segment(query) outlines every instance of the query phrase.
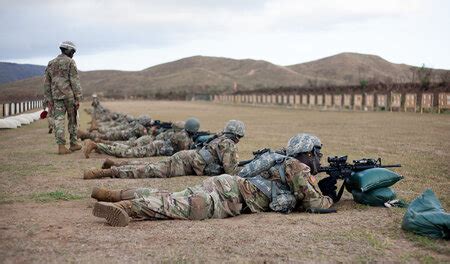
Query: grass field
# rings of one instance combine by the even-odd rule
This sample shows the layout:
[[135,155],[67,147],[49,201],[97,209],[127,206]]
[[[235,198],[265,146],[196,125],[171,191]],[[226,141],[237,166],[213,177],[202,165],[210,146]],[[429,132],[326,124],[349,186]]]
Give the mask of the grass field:
[[[55,262],[272,262],[450,262],[450,242],[425,238],[404,232],[400,228],[405,209],[376,208],[355,204],[348,192],[336,206],[338,213],[325,215],[261,213],[220,220],[192,221],[137,221],[124,228],[113,228],[91,214],[94,200],[88,197],[93,186],[117,188],[148,186],[175,191],[201,182],[205,177],[182,177],[167,179],[107,179],[86,181],[82,179],[83,169],[99,167],[106,156],[94,154],[87,161],[80,151],[66,156],[57,156],[53,135],[47,135],[47,121],[39,121],[15,130],[0,130],[0,258],[2,263]],[[246,123],[248,135],[238,144],[241,159],[251,158],[251,151],[265,147],[278,148],[284,146],[290,137],[299,132],[313,133],[322,139],[324,156],[349,154],[349,160],[365,157],[382,157],[385,164],[401,163],[403,167],[395,170],[406,178],[393,187],[400,197],[410,202],[428,187],[433,189],[446,209],[450,209],[450,115],[377,112],[327,112],[292,109],[226,105],[192,102],[132,101],[104,103],[110,109],[137,115],[145,113],[156,119],[167,120],[183,120],[194,115],[202,121],[202,130],[219,131],[228,119],[240,119]],[[90,117],[81,110],[81,129],[86,129]]]

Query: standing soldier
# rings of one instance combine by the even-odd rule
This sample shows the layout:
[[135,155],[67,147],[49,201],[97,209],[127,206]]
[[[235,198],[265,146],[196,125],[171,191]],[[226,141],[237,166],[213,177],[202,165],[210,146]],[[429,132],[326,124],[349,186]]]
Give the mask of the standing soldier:
[[[54,130],[56,141],[58,145],[58,154],[67,154],[82,148],[77,142],[77,124],[76,115],[82,95],[81,87],[75,62],[72,58],[76,51],[76,47],[74,43],[69,41],[63,41],[60,46],[61,54],[49,62],[45,72],[44,95],[44,103],[53,111],[54,125]],[[66,112],[68,117],[68,129],[70,136],[70,148],[66,149],[65,130],[65,118]]]

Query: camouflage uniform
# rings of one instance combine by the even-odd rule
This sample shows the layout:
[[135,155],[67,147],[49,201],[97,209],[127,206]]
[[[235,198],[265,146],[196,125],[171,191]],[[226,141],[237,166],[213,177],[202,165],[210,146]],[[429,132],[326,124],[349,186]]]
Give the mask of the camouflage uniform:
[[[142,219],[167,219],[200,220],[214,218],[225,218],[239,215],[243,212],[249,212],[254,213],[261,212],[272,211],[270,206],[271,200],[250,181],[241,177],[224,174],[219,176],[209,178],[203,181],[202,184],[188,188],[182,191],[172,193],[155,189],[141,188],[134,190],[134,199],[132,199],[132,212],[131,216]],[[297,160],[289,157],[282,165],[286,173],[286,180],[295,199],[297,210],[302,211],[311,208],[321,208],[325,209],[331,207],[333,203],[330,198],[321,194],[315,179],[310,173],[310,168]],[[280,181],[280,176],[273,169],[266,172],[267,176],[270,181]]]
[[184,150],[190,149],[193,144],[193,141],[191,137],[185,130],[175,133],[171,131],[163,132],[159,138],[163,138],[168,135],[172,135],[166,140],[155,140],[141,146],[132,147],[125,145],[118,145],[120,144],[111,145],[100,143],[97,144],[97,150],[108,155],[125,158],[131,158],[136,157],[138,158],[156,156],[170,156],[179,151]]
[[[105,218],[112,226],[124,226],[128,224],[129,216],[142,220],[168,219],[199,220],[214,218],[225,218],[235,216],[245,212],[255,213],[269,211],[284,212],[288,213],[293,209],[301,211],[309,209],[327,209],[333,205],[333,201],[330,197],[322,195],[315,179],[310,172],[310,168],[295,158],[277,153],[270,152],[260,156],[240,172],[241,176],[233,176],[226,174],[206,179],[199,185],[191,187],[179,192],[169,192],[146,188],[133,189],[117,191],[105,191],[101,200],[101,191],[91,196],[101,201],[111,199],[112,195],[118,203],[96,203],[93,212],[95,216]],[[322,144],[318,138],[308,134],[298,134],[289,141],[287,152],[292,154],[309,153]],[[290,204],[289,210],[280,210],[285,202]],[[261,188],[260,179],[267,184],[268,189]]]
[[79,102],[82,98],[82,93],[76,65],[74,60],[64,54],[60,54],[56,58],[49,62],[45,71],[44,94],[44,99],[45,103],[53,103],[53,108],[54,126],[56,141],[58,145],[65,145],[65,130],[64,126],[65,114],[67,113],[69,122],[68,126],[68,130],[70,134],[70,144],[76,144],[77,138],[76,131],[77,133],[75,101]]
[[[48,125],[49,131],[55,131],[54,130],[54,122],[53,111],[54,113],[53,107],[49,107],[48,110],[48,115],[47,117],[48,121]],[[50,133],[52,132],[48,132]]]
[[94,132],[85,133],[82,139],[90,139],[94,140],[94,141],[98,139],[107,140],[113,141],[128,140],[132,138],[138,138],[142,136],[147,134],[147,131],[145,127],[138,123],[137,123],[132,127],[130,127],[126,129],[110,129],[107,133],[103,134],[94,131]]
[[[219,175],[223,173],[233,174],[237,168],[238,160],[237,147],[234,141],[226,135],[221,135],[207,144],[201,149],[207,151],[211,154],[213,160],[213,164],[208,164],[200,153],[200,150],[183,150],[176,153],[169,158],[155,163],[148,162],[144,165],[124,165],[111,168],[113,177],[126,178],[165,178],[177,176],[198,175]],[[207,169],[211,167],[217,169]],[[218,165],[216,166],[209,166],[211,165]]]

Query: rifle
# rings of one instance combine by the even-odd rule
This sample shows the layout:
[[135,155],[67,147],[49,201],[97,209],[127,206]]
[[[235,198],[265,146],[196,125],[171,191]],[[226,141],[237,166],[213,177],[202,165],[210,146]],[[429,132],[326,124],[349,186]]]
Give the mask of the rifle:
[[[248,164],[259,157],[260,156],[265,153],[271,151],[271,149],[269,148],[264,148],[252,152],[253,156],[254,155],[253,159],[252,159],[241,161],[238,164],[239,167],[244,166],[247,164]],[[282,155],[286,155],[285,154],[283,150],[278,150],[274,152],[280,154]]]
[[151,126],[156,128],[157,129],[161,129],[161,128],[165,130],[172,129],[172,123],[170,122],[164,122],[160,120],[154,120],[153,124]]
[[194,142],[194,144],[191,149],[200,149],[202,148],[213,140],[217,138],[219,136],[216,134],[212,134],[209,132],[203,131],[201,131],[196,133],[193,138]]
[[199,137],[208,136],[212,134],[212,133],[208,131],[200,131],[196,132],[193,136],[193,141],[196,142],[198,140],[202,140],[198,138],[201,138]]
[[382,165],[381,158],[376,159],[366,158],[361,159],[357,160],[353,160],[353,164],[347,163],[348,156],[336,156],[332,157],[328,157],[327,159],[329,166],[319,168],[317,172],[325,172],[331,177],[336,179],[340,179],[345,180],[339,191],[337,197],[337,201],[339,201],[342,195],[344,187],[347,183],[350,177],[353,173],[373,168],[386,168],[401,167],[401,164],[387,165]]

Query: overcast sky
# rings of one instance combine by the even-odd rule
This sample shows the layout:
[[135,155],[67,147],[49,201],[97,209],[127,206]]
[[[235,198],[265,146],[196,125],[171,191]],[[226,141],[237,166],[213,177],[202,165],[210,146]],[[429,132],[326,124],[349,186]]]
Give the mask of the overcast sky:
[[0,0],[0,61],[5,61],[46,65],[48,61],[59,53],[58,44],[64,40],[74,41],[79,48],[74,57],[80,70],[110,69],[127,70],[139,70],[158,64],[196,55],[226,57],[238,59],[250,58],[264,60],[281,65],[290,65],[322,58],[343,52],[354,52],[378,55],[392,62],[419,65],[423,63],[430,67],[450,69],[450,1],[442,0],[329,0],[226,0],[130,1],[108,0],[44,1]]

